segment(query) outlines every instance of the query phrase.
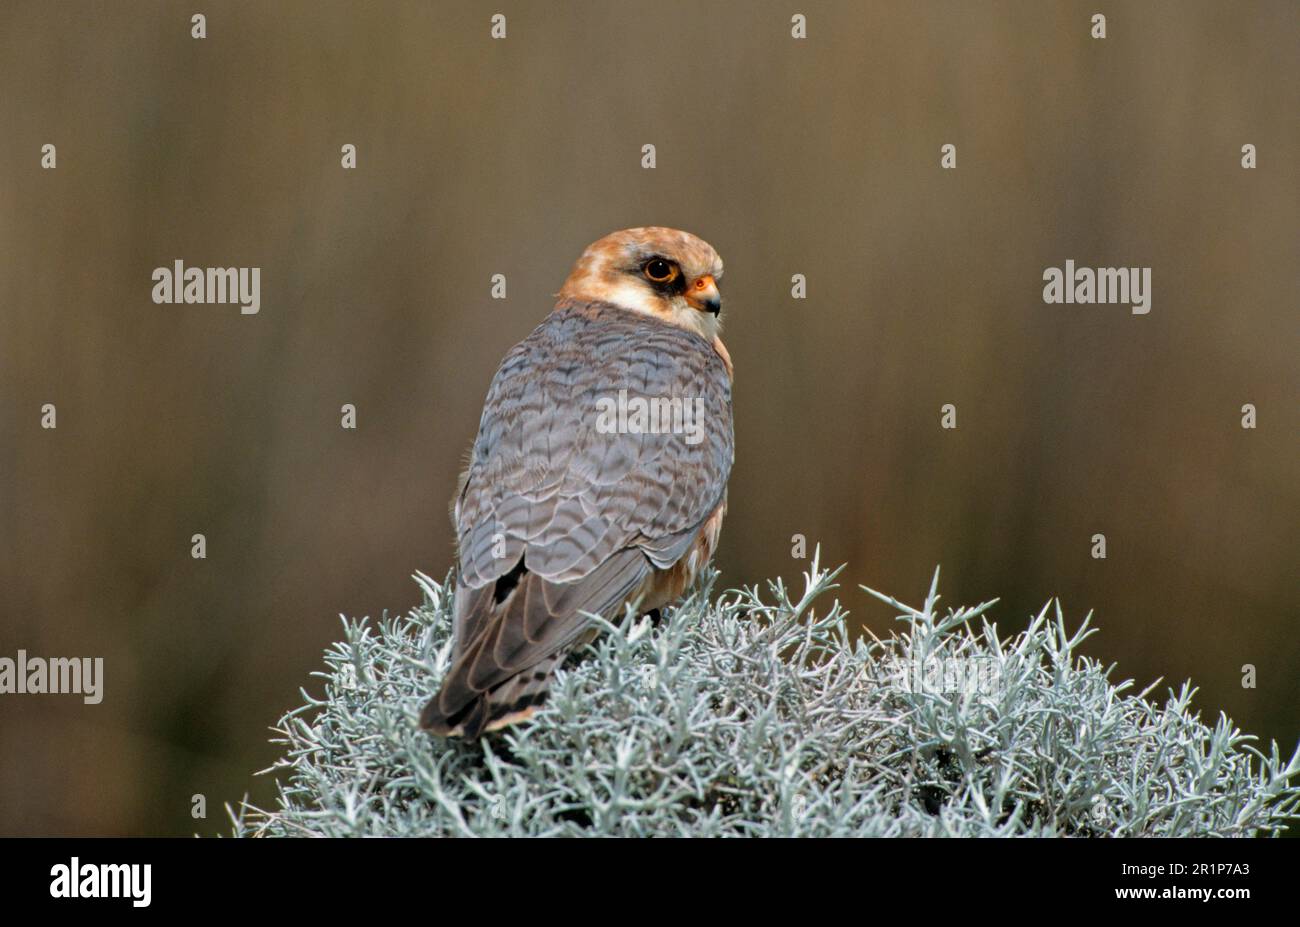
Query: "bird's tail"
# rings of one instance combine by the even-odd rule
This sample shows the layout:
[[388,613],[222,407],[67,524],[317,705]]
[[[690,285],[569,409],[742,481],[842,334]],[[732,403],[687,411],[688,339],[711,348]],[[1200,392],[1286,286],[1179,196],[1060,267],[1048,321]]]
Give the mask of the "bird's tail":
[[468,667],[460,660],[451,669],[439,692],[424,706],[420,721],[421,727],[439,736],[460,736],[470,739],[528,718],[547,698],[554,669],[563,659],[567,650],[547,656],[538,663],[519,672],[486,691],[475,691],[467,685]]
[[472,738],[526,718],[546,699],[554,670],[573,648],[590,633],[588,614],[617,614],[649,573],[649,562],[639,549],[630,548],[607,559],[586,576],[576,582],[558,583],[528,571],[523,561],[495,582],[475,590],[457,586],[457,645],[451,667],[437,695],[423,708],[420,725],[438,735]]

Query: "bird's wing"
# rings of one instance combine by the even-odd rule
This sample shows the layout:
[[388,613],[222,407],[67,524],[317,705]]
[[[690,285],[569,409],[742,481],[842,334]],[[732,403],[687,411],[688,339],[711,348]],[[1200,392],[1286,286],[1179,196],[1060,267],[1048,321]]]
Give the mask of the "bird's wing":
[[[722,501],[733,458],[730,377],[713,347],[697,335],[612,306],[579,304],[559,308],[505,358],[490,387],[464,487],[456,505],[459,562],[454,679],[479,694],[566,647],[587,624],[582,612],[606,613],[620,606],[654,569],[665,569],[682,557],[702,524]],[[683,400],[680,433],[604,433],[601,400],[617,403],[622,390],[626,408],[638,400]]]

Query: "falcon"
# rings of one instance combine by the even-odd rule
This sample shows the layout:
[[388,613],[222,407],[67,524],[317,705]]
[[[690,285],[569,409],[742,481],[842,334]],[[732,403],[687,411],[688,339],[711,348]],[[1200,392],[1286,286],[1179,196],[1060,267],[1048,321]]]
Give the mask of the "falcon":
[[[591,244],[576,261],[548,318],[505,356],[490,385],[473,448],[453,506],[457,559],[451,664],[438,692],[423,709],[420,726],[438,735],[471,738],[528,718],[545,701],[554,670],[572,649],[595,636],[592,614],[617,622],[629,605],[644,615],[676,601],[692,584],[715,552],[726,507],[726,487],[734,457],[731,359],[719,336],[721,259],[711,245],[684,231],[649,226],[614,232]],[[644,416],[620,415],[614,428],[602,413],[615,399],[629,406],[695,411],[701,420],[686,429],[680,415],[662,415],[647,426]]]

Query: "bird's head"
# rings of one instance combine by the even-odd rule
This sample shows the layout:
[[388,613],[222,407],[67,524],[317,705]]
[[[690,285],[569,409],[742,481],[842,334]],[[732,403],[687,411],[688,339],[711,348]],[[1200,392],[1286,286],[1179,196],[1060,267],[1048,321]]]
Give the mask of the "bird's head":
[[578,259],[558,296],[592,302],[603,302],[650,315],[695,332],[712,341],[718,331],[721,299],[717,284],[723,273],[722,260],[709,244],[687,232],[661,227],[646,227],[616,231],[591,244]]

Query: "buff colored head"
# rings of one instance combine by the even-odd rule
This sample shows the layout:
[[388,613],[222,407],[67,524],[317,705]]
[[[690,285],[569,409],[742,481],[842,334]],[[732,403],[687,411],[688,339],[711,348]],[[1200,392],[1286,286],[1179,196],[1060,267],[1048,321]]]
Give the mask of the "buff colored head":
[[723,273],[722,260],[710,244],[687,232],[661,227],[644,227],[613,232],[590,245],[578,259],[558,296],[590,302],[603,302],[656,317],[698,333],[710,340],[718,333],[721,299],[717,284]]

